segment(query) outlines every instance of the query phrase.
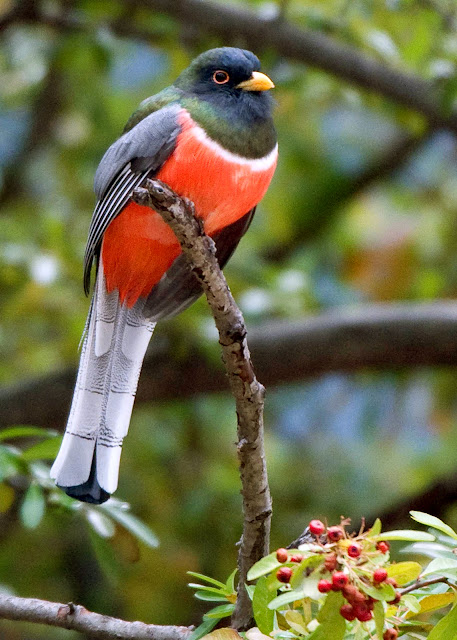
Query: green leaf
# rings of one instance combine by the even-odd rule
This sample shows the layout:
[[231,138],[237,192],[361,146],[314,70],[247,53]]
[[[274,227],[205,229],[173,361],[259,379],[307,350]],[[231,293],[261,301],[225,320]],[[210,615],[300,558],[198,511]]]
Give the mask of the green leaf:
[[198,640],[206,635],[217,625],[218,619],[205,619],[190,635],[187,640]]
[[95,554],[97,561],[102,568],[105,576],[110,583],[114,585],[118,585],[121,577],[121,565],[118,556],[110,544],[107,543],[106,539],[100,537],[91,526],[88,530],[93,550]]
[[220,628],[205,636],[206,639],[211,640],[242,640],[240,635],[235,629],[229,628]]
[[254,619],[261,632],[267,635],[274,629],[274,611],[268,608],[268,604],[276,597],[276,591],[273,591],[268,588],[268,582],[267,577],[263,576],[258,579],[254,592],[252,603]]
[[197,583],[188,583],[188,586],[191,588],[210,593],[214,594],[223,595],[225,598],[228,593],[225,588],[225,585],[224,588],[211,587],[206,585],[202,585]]
[[232,573],[231,573],[226,582],[226,588],[229,593],[234,593],[235,591],[235,577],[237,573],[238,569],[236,567]]
[[197,572],[187,571],[187,575],[189,575],[196,578],[209,583],[218,587],[223,590],[225,590],[227,586],[223,583],[211,577],[206,576]]
[[86,512],[86,518],[96,533],[103,538],[110,538],[114,536],[115,532],[115,525],[112,520],[106,515],[99,510],[89,508]]
[[279,609],[287,604],[288,604],[297,600],[301,600],[305,595],[303,589],[298,589],[296,590],[289,590],[281,594],[272,600],[268,605],[268,609]]
[[438,530],[444,533],[457,541],[457,534],[452,528],[436,517],[423,512],[417,511],[410,511],[411,517],[416,521],[420,523]]
[[36,444],[23,451],[21,455],[21,459],[28,462],[41,459],[48,460],[53,460],[56,456],[59,450],[61,443],[61,436],[58,437],[50,438]]
[[430,563],[423,572],[422,575],[425,576],[433,574],[446,575],[450,575],[454,577],[457,575],[457,559],[449,558],[444,558],[438,557],[431,561]]
[[293,590],[294,589],[298,588],[305,582],[303,581],[309,580],[309,575],[304,577],[303,574],[306,570],[306,574],[307,573],[313,570],[324,562],[324,554],[317,554],[308,557],[301,561],[300,563],[294,570],[293,576],[290,583]]
[[382,602],[376,601],[373,608],[374,621],[375,621],[376,632],[378,639],[382,639],[383,635],[385,615],[384,612],[384,608]]
[[455,593],[452,591],[447,591],[449,592],[438,594],[433,594],[425,597],[420,600],[420,613],[431,611],[445,607],[452,603],[455,599]]
[[218,594],[214,593],[211,593],[207,591],[199,590],[194,593],[194,595],[197,599],[207,601],[222,602],[226,602],[227,598],[219,591]]
[[306,635],[308,632],[304,619],[301,613],[297,610],[288,610],[284,612],[284,617],[291,629],[297,632],[302,635]]
[[359,589],[376,600],[386,601],[389,602],[395,598],[395,590],[392,585],[386,583],[382,583],[377,587],[371,585],[367,585],[361,581],[358,582]]
[[153,549],[159,545],[159,541],[153,532],[142,522],[136,517],[128,511],[117,508],[106,503],[98,507],[107,512],[112,518],[114,520],[120,524],[137,538]]
[[275,570],[282,566],[282,563],[278,562],[276,556],[276,552],[274,552],[264,557],[252,566],[247,575],[247,580],[250,581],[254,580]]
[[433,628],[428,637],[428,640],[457,640],[457,606],[454,606],[448,614],[438,622],[438,624]]
[[419,563],[413,562],[402,562],[390,565],[387,570],[388,572],[388,576],[395,579],[399,585],[404,585],[412,581],[416,580],[422,571],[422,567]]
[[343,595],[339,592],[329,592],[326,597],[323,605],[318,614],[317,619],[320,623],[316,630],[307,636],[307,640],[343,640],[346,630],[346,622],[339,612],[340,608],[344,602]]
[[25,425],[23,426],[17,426],[8,428],[0,431],[0,442],[5,440],[23,437],[41,437],[52,438],[60,435],[57,431],[43,428]]
[[396,531],[391,531],[385,532],[373,537],[376,541],[387,540],[393,540],[416,541],[434,541],[436,537],[431,534],[424,532],[412,530],[398,530]]
[[253,596],[255,589],[255,585],[249,585],[245,584],[245,588],[252,603]]
[[5,479],[15,475],[20,472],[21,468],[23,464],[17,455],[4,446],[0,446],[0,480],[2,481]]
[[44,516],[46,504],[42,488],[37,483],[32,483],[29,487],[26,492],[20,508],[20,519],[25,528],[33,529],[38,526]]
[[379,518],[377,518],[374,523],[369,533],[370,535],[370,537],[379,535],[381,532],[381,522]]
[[419,601],[416,597],[411,594],[407,594],[402,597],[402,604],[403,604],[407,607],[409,611],[415,614],[419,613],[421,610],[421,606]]
[[229,616],[233,613],[236,604],[227,603],[229,604],[224,604],[216,607],[212,609],[203,616],[204,620],[216,618],[214,619],[220,619]]

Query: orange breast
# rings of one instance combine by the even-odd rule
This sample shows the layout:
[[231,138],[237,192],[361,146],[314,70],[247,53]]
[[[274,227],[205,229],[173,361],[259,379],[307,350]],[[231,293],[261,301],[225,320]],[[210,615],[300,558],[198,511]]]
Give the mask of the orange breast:
[[[171,186],[177,193],[190,199],[195,203],[197,214],[203,219],[206,233],[212,235],[242,217],[260,201],[267,190],[276,166],[276,150],[265,159],[247,161],[231,154],[206,137],[202,129],[195,124],[188,113],[183,109],[180,115],[181,131],[174,151],[156,176]],[[130,306],[141,296],[147,296],[181,251],[175,235],[158,214],[149,208],[129,203],[109,226],[103,239],[102,258],[108,291],[118,288],[122,300]]]

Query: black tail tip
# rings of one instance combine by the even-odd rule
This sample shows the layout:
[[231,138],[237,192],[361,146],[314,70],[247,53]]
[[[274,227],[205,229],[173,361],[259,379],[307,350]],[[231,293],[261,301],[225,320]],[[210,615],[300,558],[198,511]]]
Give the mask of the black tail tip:
[[62,486],[58,484],[56,485],[65,492],[69,496],[80,501],[93,504],[101,504],[107,501],[111,496],[111,494],[104,490],[99,484],[96,475],[96,451],[94,451],[89,477],[87,481],[78,485],[72,486]]
[[95,504],[101,504],[107,501],[112,496],[100,487],[99,486],[97,491],[92,488],[88,490],[87,483],[81,485],[70,487],[59,487],[69,496],[77,500],[88,503]]

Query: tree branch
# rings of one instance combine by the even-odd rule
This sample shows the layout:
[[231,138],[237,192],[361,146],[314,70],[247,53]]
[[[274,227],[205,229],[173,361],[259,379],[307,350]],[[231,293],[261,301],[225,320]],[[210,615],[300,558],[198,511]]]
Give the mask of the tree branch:
[[418,580],[411,585],[398,591],[402,594],[400,595],[405,595],[416,590],[435,584],[440,583],[445,583],[449,585],[449,580],[445,577],[437,577],[432,579],[426,580]]
[[[301,320],[269,322],[250,330],[250,345],[259,375],[269,386],[301,380],[334,371],[354,372],[363,369],[401,369],[422,366],[455,366],[457,362],[457,303],[449,301],[431,303],[370,304],[338,309]],[[173,339],[157,334],[145,359],[135,404],[157,402],[178,397],[189,397],[197,393],[220,391],[227,387],[222,372],[203,356],[197,342],[188,346],[186,357],[178,360],[173,356]],[[15,424],[32,424],[62,429],[68,413],[77,370],[73,368],[0,390],[0,426]]]
[[446,115],[440,101],[439,93],[435,85],[414,75],[393,69],[362,53],[321,33],[305,30],[285,21],[265,19],[255,12],[236,5],[214,2],[210,0],[136,0],[136,4],[170,15],[184,24],[192,24],[206,33],[217,34],[226,44],[231,43],[239,44],[241,39],[246,45],[260,52],[267,47],[286,57],[300,61],[321,69],[364,89],[376,92],[404,106],[423,114],[432,125],[446,127],[457,133],[457,113]]
[[[303,29],[286,21],[279,15],[277,19],[266,19],[254,11],[239,6],[205,0],[129,0],[133,9],[141,7],[169,15],[185,25],[193,25],[204,33],[216,35],[227,44],[239,45],[241,41],[247,46],[259,51],[266,47],[274,49],[278,54],[310,65],[332,74],[364,89],[378,93],[406,107],[423,114],[431,125],[447,128],[457,133],[457,112],[447,114],[441,102],[438,88],[432,83],[412,74],[393,69],[345,44],[337,41],[322,33]],[[80,29],[91,28],[76,16],[63,10],[58,14],[46,13],[38,3],[22,0],[0,19],[0,30],[16,23],[24,22],[42,24],[57,28]],[[127,21],[112,21],[108,25],[117,35],[135,37],[149,42],[163,39],[161,32],[147,31]]]
[[406,525],[410,522],[409,511],[414,510],[421,511],[444,519],[448,514],[449,508],[456,503],[457,495],[457,473],[452,473],[435,479],[422,489],[416,494],[401,498],[398,502],[391,506],[383,512],[370,514],[372,518],[367,518],[368,521],[373,520],[378,516],[381,521],[384,529],[391,529],[400,528]]
[[204,234],[202,224],[196,217],[193,203],[180,197],[165,184],[158,180],[146,180],[146,188],[138,188],[134,191],[132,199],[139,204],[146,205],[158,212],[174,232],[189,263],[200,282],[214,317],[231,390],[236,402],[238,430],[238,441],[237,445],[243,500],[243,530],[239,551],[238,564],[239,576],[237,601],[231,624],[237,629],[244,630],[252,626],[252,606],[245,587],[248,571],[252,565],[268,553],[271,516],[272,511],[264,449],[263,424],[264,388],[257,380],[253,369],[246,338],[246,329],[243,317],[233,298],[217,261],[214,242]]
[[192,629],[187,627],[154,625],[137,622],[129,622],[119,619],[91,612],[79,605],[55,603],[36,599],[23,598],[0,594],[0,618],[44,624],[90,634],[91,638],[103,640],[117,640],[121,638],[125,640],[185,640],[190,634]]

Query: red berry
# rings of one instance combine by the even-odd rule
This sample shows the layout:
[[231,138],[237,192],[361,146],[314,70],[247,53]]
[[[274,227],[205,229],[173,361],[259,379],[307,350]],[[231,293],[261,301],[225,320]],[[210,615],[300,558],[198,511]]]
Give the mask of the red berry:
[[300,554],[294,554],[296,555],[292,555],[290,559],[291,562],[299,563],[303,560],[303,556]]
[[323,579],[318,582],[318,583],[317,587],[319,592],[322,593],[327,593],[332,590],[333,586],[332,582],[328,580],[324,579]]
[[373,617],[373,615],[371,611],[369,610],[366,612],[360,613],[356,616],[359,621],[362,622],[366,622],[372,619]]
[[330,572],[332,572],[336,569],[337,561],[337,557],[335,553],[330,553],[326,558],[324,562],[325,569]]
[[354,611],[357,619],[360,620],[359,616],[363,616],[370,611],[371,611],[371,606],[367,599],[362,602],[358,602],[354,606]]
[[342,588],[343,596],[347,599],[350,604],[360,603],[365,601],[365,595],[357,589],[355,585],[348,584]]
[[337,526],[332,526],[327,529],[327,537],[330,543],[331,542],[338,542],[343,536],[343,532],[341,528]]
[[384,554],[388,552],[390,548],[390,544],[388,542],[384,541],[381,541],[376,544],[376,549],[380,551]]
[[325,525],[319,520],[315,519],[310,521],[309,525],[309,529],[311,533],[317,536],[319,536],[323,534],[325,530]]
[[361,555],[362,551],[362,548],[360,544],[356,542],[353,542],[348,546],[347,551],[348,555],[352,558],[357,558]]
[[387,579],[388,575],[387,570],[383,568],[379,568],[374,571],[373,576],[373,582],[375,583],[379,583],[383,582]]
[[282,563],[287,562],[288,558],[288,551],[284,548],[278,548],[276,552],[276,557],[278,561]]
[[348,584],[348,577],[346,573],[339,571],[341,572],[335,572],[332,576],[332,589],[336,591],[341,589]]
[[397,591],[396,590],[395,598],[392,600],[388,601],[390,605],[391,604],[397,604],[400,602],[401,598],[401,594]]
[[396,640],[398,637],[398,632],[397,630],[393,628],[389,628],[384,632],[383,636],[383,640]]
[[281,582],[285,583],[289,583],[293,573],[291,568],[287,567],[282,567],[277,571],[276,575],[277,579]]
[[356,616],[354,612],[354,610],[351,604],[343,604],[340,609],[340,613],[342,617],[349,621],[351,621],[355,620]]

